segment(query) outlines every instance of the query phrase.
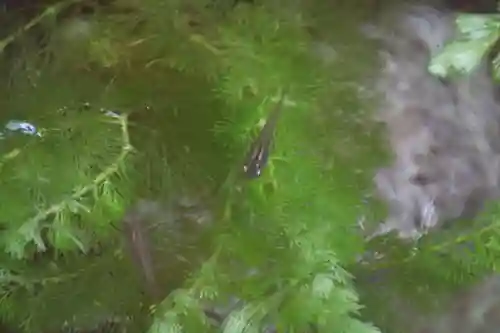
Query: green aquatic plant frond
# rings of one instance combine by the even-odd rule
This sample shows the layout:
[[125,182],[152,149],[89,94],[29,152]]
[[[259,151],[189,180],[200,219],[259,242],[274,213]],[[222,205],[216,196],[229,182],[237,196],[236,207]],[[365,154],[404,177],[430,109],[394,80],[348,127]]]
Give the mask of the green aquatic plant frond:
[[[283,1],[177,0],[118,0],[88,8],[75,1],[40,12],[23,32],[1,43],[0,124],[7,125],[11,120],[34,125],[37,135],[5,130],[0,141],[0,191],[4,204],[0,205],[0,319],[27,332],[93,329],[105,322],[118,323],[123,332],[259,332],[273,328],[280,332],[402,332],[410,317],[387,318],[404,306],[435,309],[441,305],[437,300],[496,270],[499,246],[495,207],[471,230],[464,224],[408,244],[386,239],[365,243],[359,221],[384,214],[375,200],[365,198],[372,190],[373,172],[388,160],[381,127],[373,122],[372,112],[379,101],[366,86],[367,80],[377,68],[377,46],[366,41],[359,28],[372,14],[370,6],[362,2]],[[270,139],[268,159],[259,178],[249,179],[243,171],[246,156],[285,90],[284,104]],[[151,257],[159,292],[149,293],[146,264],[134,261]]]

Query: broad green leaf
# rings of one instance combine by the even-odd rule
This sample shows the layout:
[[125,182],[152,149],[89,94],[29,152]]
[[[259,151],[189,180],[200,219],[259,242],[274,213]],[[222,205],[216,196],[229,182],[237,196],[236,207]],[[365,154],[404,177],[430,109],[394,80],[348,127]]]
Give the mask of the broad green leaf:
[[500,15],[496,14],[485,15],[485,14],[477,15],[479,14],[462,14],[457,17],[456,22],[457,27],[460,34],[465,35],[471,39],[479,39],[484,38],[492,34],[497,32],[500,27]]
[[498,39],[499,35],[500,21],[500,15],[485,15],[463,14],[457,18],[456,23],[460,34],[457,39],[446,46],[443,51],[432,59],[429,67],[429,71],[434,74],[441,77],[447,76],[451,72],[457,72],[461,74],[470,73],[481,61],[484,56]]
[[478,40],[458,41],[453,42],[446,46],[442,52],[432,59],[429,67],[429,71],[437,76],[444,77],[451,73],[456,72],[463,74],[471,72],[481,61],[485,54],[498,38],[496,33]]

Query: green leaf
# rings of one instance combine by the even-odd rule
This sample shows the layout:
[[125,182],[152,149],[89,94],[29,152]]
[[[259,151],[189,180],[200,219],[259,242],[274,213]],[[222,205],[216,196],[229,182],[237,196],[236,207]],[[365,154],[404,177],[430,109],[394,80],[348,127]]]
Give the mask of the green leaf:
[[317,274],[313,281],[313,294],[321,298],[327,298],[331,292],[334,287],[334,284],[332,279],[329,275],[325,274]]
[[55,248],[62,251],[74,249],[75,245],[84,253],[86,252],[86,247],[82,241],[77,237],[77,230],[67,225],[63,225],[59,224],[59,225],[52,227],[50,233],[50,237]]
[[8,237],[6,242],[5,249],[6,253],[10,254],[13,257],[17,259],[21,259],[24,257],[25,253],[24,253],[26,242],[25,240],[17,235],[16,236],[12,236]]
[[437,76],[444,77],[452,73],[457,72],[461,74],[469,73],[479,64],[486,53],[498,38],[496,33],[480,39],[464,41],[456,41],[447,45],[442,52],[433,58],[429,66],[429,71]]
[[461,34],[466,36],[471,39],[479,39],[484,38],[495,32],[500,28],[500,15],[496,14],[485,15],[485,14],[462,14],[457,17],[456,22],[457,28]]
[[265,315],[266,311],[265,305],[258,303],[254,304],[250,304],[246,305],[243,309],[234,312],[230,314],[223,331],[225,333],[235,333],[242,332],[249,333],[258,332],[257,329],[262,319]]
[[66,205],[70,212],[77,214],[81,212],[82,211],[88,213],[90,213],[90,208],[84,205],[78,201],[73,199],[71,199],[66,202]]
[[500,15],[481,15],[463,14],[458,17],[456,21],[457,26],[460,33],[456,40],[446,45],[443,51],[432,59],[429,67],[429,71],[434,74],[441,77],[447,76],[452,72],[457,72],[463,74],[471,72],[481,61],[485,55],[498,39],[499,35],[500,21]]
[[40,251],[45,251],[46,249],[45,243],[41,237],[40,232],[40,226],[38,222],[39,221],[30,221],[32,222],[25,223],[18,229],[19,233],[23,235],[27,242],[33,241]]

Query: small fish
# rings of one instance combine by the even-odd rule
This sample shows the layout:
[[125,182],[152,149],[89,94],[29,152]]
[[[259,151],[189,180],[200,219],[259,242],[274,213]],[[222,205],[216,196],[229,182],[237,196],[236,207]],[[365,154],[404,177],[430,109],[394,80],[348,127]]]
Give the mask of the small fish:
[[146,227],[143,220],[144,218],[140,213],[140,209],[142,206],[138,205],[141,207],[135,209],[131,209],[125,216],[123,220],[123,229],[129,250],[132,257],[135,262],[140,269],[144,276],[148,290],[153,297],[159,298],[160,290],[156,278],[156,274],[153,267],[153,260],[149,237],[148,238]]
[[275,129],[282,109],[285,96],[285,91],[281,95],[280,99],[274,109],[269,116],[265,124],[260,133],[253,143],[245,159],[245,163],[243,167],[243,171],[247,177],[252,179],[260,176],[263,168],[267,165],[268,158]]

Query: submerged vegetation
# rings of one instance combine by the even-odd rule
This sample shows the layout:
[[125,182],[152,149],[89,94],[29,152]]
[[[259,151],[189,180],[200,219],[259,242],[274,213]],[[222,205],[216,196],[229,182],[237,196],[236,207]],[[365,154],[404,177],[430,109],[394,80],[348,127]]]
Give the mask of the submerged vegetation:
[[[259,332],[274,329],[280,332],[304,332],[314,327],[320,332],[398,332],[400,319],[391,316],[402,300],[412,304],[408,313],[432,309],[439,297],[495,271],[498,237],[491,227],[464,238],[455,229],[425,238],[416,253],[408,244],[387,240],[366,244],[359,220],[378,221],[386,212],[371,198],[373,171],[388,159],[380,125],[371,120],[377,97],[366,93],[367,82],[378,66],[376,45],[362,36],[360,24],[369,18],[373,8],[359,1],[274,1],[236,2],[225,0],[72,1],[57,3],[49,1],[31,13],[19,13],[1,43],[0,119],[5,125],[13,120],[25,130],[6,130],[1,140],[0,271],[0,321],[23,332],[89,331],[104,332]],[[284,89],[286,94],[270,148],[269,158],[260,177],[248,180],[243,174],[244,158]],[[467,240],[477,244],[474,257],[460,256],[450,249]],[[453,60],[442,56],[433,66],[452,66]],[[481,220],[496,221],[495,206]]]

